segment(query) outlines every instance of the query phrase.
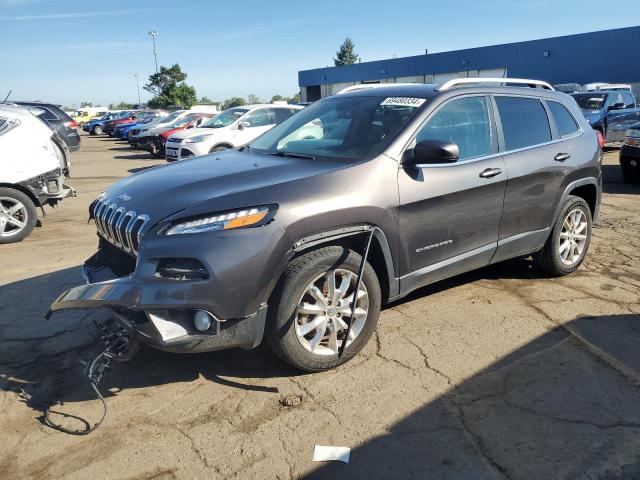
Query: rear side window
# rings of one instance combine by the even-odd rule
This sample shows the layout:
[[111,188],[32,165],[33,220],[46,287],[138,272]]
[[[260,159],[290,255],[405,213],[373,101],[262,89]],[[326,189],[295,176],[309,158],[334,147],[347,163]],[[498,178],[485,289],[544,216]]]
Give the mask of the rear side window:
[[290,116],[295,112],[288,108],[274,108],[273,110],[275,117],[275,123],[278,124],[290,117]]
[[547,101],[547,104],[557,127],[559,133],[562,138],[569,136],[577,132],[579,128],[574,118],[566,108],[561,103],[553,101]]
[[635,108],[635,102],[632,94],[630,93],[623,93],[622,96],[622,100],[624,104],[624,108]]
[[40,116],[41,119],[48,120],[57,120],[59,119],[57,115],[50,109],[46,107],[42,106],[35,107],[41,109],[45,112]]
[[551,141],[551,132],[549,123],[546,112],[540,100],[531,98],[500,96],[495,97],[502,126],[506,150],[513,150],[532,146]]
[[434,114],[416,136],[416,142],[427,140],[444,140],[452,142],[458,145],[460,154],[460,160],[489,155],[491,151],[490,128],[489,117],[485,97],[469,97],[451,101],[447,103]]
[[250,125],[250,127],[258,127],[271,125],[275,123],[274,115],[272,109],[266,108],[255,110],[247,114],[242,120],[248,122]]

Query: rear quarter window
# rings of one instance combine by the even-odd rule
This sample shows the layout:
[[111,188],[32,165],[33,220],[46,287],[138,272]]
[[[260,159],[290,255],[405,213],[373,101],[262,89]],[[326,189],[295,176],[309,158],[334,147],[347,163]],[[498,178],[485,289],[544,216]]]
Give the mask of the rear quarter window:
[[42,106],[38,106],[34,108],[38,108],[44,111],[44,112],[40,117],[41,119],[46,120],[54,121],[55,120],[59,120],[59,118],[50,108]]
[[561,103],[553,101],[546,101],[561,138],[565,138],[574,134],[579,131],[579,126],[574,118],[568,110]]
[[548,142],[552,140],[550,125],[546,112],[540,99],[520,97],[496,96],[495,98],[502,126],[506,151],[534,146]]

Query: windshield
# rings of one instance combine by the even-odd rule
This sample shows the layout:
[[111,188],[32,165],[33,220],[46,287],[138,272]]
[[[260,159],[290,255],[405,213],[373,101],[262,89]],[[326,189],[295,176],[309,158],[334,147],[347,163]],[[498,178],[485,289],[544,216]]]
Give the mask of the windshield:
[[581,109],[586,110],[599,110],[603,108],[606,98],[606,94],[595,94],[590,93],[586,94],[582,94],[572,95]]
[[315,103],[289,118],[250,144],[251,150],[259,153],[282,154],[299,154],[348,160],[360,160],[376,154],[386,147],[407,124],[426,101],[422,98],[367,96],[348,97],[334,96]]
[[172,126],[177,128],[182,127],[187,125],[191,122],[200,117],[197,115],[188,115],[176,121],[172,124]]
[[231,125],[239,118],[249,111],[248,109],[244,108],[231,108],[215,116],[201,125],[201,128],[221,128],[226,127]]
[[164,117],[159,120],[159,123],[168,123],[174,121],[180,114],[181,116],[182,111],[176,111]]

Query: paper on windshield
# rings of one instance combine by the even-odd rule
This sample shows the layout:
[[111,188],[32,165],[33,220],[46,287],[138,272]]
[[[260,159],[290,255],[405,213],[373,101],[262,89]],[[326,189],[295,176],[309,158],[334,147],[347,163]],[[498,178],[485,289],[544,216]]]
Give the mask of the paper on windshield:
[[417,108],[425,103],[426,99],[422,98],[406,97],[388,97],[380,104],[383,106],[398,106],[413,107]]

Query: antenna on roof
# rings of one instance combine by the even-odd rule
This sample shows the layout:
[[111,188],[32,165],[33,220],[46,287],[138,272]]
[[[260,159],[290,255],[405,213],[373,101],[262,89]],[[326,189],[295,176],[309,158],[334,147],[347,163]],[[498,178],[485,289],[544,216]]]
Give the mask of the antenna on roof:
[[11,94],[12,92],[12,90],[9,90],[8,94],[6,96],[3,101],[3,103],[5,103]]

